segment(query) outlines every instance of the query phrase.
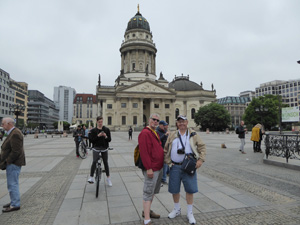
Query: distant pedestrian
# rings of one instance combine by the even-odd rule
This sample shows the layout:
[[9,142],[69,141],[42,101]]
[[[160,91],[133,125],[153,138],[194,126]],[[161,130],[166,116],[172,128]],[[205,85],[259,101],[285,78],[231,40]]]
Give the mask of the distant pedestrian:
[[131,126],[130,127],[128,131],[129,136],[129,140],[132,140],[132,136],[133,130]]
[[247,130],[248,129],[244,128],[244,121],[241,121],[240,125],[237,129],[238,133],[238,137],[240,140],[241,144],[239,150],[242,154],[246,154],[245,150],[244,152],[245,140],[245,133]]
[[74,130],[73,135],[76,147],[76,155],[78,159],[79,157],[79,144],[81,140],[84,135],[84,133],[82,129],[81,125],[78,125],[76,130]]
[[9,193],[10,198],[10,202],[2,207],[5,208],[1,211],[4,213],[15,211],[20,209],[20,203],[19,180],[19,176],[22,166],[25,166],[25,156],[23,144],[23,134],[19,129],[14,126],[14,120],[8,117],[3,119],[1,124],[4,129],[7,133],[7,136],[3,143],[1,147],[0,162],[0,169],[6,170],[7,186]]

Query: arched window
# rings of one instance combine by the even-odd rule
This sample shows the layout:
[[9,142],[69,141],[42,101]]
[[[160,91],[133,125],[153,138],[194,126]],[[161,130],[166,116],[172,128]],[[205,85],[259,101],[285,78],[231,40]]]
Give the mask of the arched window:
[[195,108],[192,108],[191,111],[191,118],[194,119],[195,115]]
[[176,120],[179,115],[179,110],[180,109],[176,108],[175,113],[175,118]]

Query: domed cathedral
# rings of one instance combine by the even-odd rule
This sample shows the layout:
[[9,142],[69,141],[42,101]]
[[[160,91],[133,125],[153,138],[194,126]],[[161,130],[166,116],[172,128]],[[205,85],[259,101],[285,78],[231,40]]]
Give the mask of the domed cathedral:
[[116,78],[114,86],[105,86],[101,85],[101,76],[99,75],[97,90],[97,97],[99,110],[104,118],[104,124],[112,130],[119,131],[127,131],[130,125],[136,130],[140,130],[146,125],[151,114],[156,113],[160,115],[160,119],[166,121],[171,129],[175,129],[176,117],[180,114],[186,115],[189,121],[189,127],[195,127],[194,119],[194,115],[200,107],[216,100],[216,93],[212,85],[212,90],[204,90],[201,83],[200,85],[189,80],[189,75],[176,76],[170,84],[160,71],[159,78],[156,74],[156,55],[157,51],[148,20],[140,14],[139,7],[137,13],[129,20],[120,49],[121,57],[121,68],[120,73]]

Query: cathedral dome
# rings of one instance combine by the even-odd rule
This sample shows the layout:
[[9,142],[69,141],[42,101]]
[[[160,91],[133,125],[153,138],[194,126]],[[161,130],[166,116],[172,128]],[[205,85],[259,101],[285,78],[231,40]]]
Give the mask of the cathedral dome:
[[194,82],[189,80],[189,76],[184,76],[176,77],[176,75],[172,82],[169,83],[169,88],[172,88],[176,90],[177,91],[190,91],[199,90],[203,90],[203,88],[201,86]]
[[150,32],[150,27],[148,22],[142,15],[139,11],[138,11],[134,17],[132,17],[128,23],[128,25],[126,31],[134,29],[144,29]]

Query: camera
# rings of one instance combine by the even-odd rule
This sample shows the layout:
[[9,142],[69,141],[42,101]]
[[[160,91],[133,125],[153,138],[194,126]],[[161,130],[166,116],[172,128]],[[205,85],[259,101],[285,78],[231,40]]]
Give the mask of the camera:
[[177,154],[185,154],[185,150],[186,149],[182,148],[177,150]]

